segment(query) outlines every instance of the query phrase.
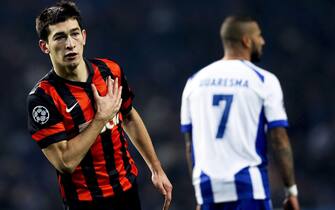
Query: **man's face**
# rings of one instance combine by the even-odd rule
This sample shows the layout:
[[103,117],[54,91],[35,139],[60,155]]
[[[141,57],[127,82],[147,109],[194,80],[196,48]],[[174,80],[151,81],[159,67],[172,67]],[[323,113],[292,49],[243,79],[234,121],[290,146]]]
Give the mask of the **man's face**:
[[48,51],[53,64],[60,68],[75,69],[83,59],[83,50],[85,45],[86,39],[86,34],[85,30],[81,30],[81,29],[76,19],[68,19],[68,20],[53,25],[49,25],[49,30],[50,32],[48,38],[48,42],[46,43],[46,47]]
[[251,62],[259,62],[262,54],[262,49],[265,42],[261,34],[261,31],[257,23],[252,23],[251,27],[251,31],[250,36],[252,42],[250,54],[251,60]]

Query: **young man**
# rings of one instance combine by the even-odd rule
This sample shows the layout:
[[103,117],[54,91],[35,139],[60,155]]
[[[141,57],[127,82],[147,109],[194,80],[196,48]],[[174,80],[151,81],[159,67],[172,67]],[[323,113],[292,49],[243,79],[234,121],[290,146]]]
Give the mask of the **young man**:
[[278,164],[280,168],[286,191],[285,209],[299,210],[297,195],[297,189],[294,178],[292,153],[288,137],[285,128],[288,124],[283,102],[283,96],[279,81],[273,74],[258,67],[250,62],[259,60],[262,52],[262,47],[265,43],[257,22],[249,18],[243,17],[228,17],[224,22],[221,28],[221,35],[225,53],[223,59],[212,63],[195,74],[188,80],[182,96],[181,117],[181,130],[185,133],[187,157],[193,180],[198,207],[204,210],[268,210],[272,209],[271,205],[269,184],[267,171],[266,144],[266,130],[270,135],[270,141]]
[[47,158],[57,171],[59,185],[66,209],[75,210],[141,210],[136,182],[137,168],[128,150],[128,144],[125,136],[127,134],[146,162],[152,173],[152,181],[154,185],[165,197],[163,209],[168,209],[171,201],[172,185],[164,172],[156,155],[149,135],[137,111],[132,107],[133,93],[129,88],[124,73],[118,64],[108,59],[84,59],[83,54],[86,38],[86,31],[82,28],[80,12],[73,2],[60,2],[54,6],[44,9],[36,19],[36,29],[40,38],[39,45],[42,51],[49,56],[53,66],[52,70],[39,81],[28,96],[28,107],[29,129],[32,137],[38,144]]

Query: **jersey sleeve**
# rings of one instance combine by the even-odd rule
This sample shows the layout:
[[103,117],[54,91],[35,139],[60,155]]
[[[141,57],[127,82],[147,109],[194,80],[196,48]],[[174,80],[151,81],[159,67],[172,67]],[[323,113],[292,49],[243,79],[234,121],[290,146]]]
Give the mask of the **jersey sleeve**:
[[[46,95],[42,96],[34,94],[30,94],[27,99],[28,123],[28,129],[32,137],[37,143],[41,148],[45,148],[54,143],[67,139],[67,135],[65,129],[65,127],[63,123],[61,114],[59,113],[50,96]],[[41,90],[37,90],[37,92],[42,92]]]
[[121,76],[122,93],[121,98],[122,96],[122,102],[120,110],[122,114],[126,114],[129,113],[132,108],[132,104],[134,96],[134,94],[130,87],[129,88],[128,82],[125,75],[121,67],[120,69],[121,73],[120,78]]
[[281,88],[280,83],[276,76],[272,75],[271,75],[265,80],[266,84],[266,91],[267,93],[265,98],[264,105],[265,116],[267,120],[269,129],[276,127],[288,127],[288,123],[287,116],[284,106],[284,102],[282,89]]
[[192,122],[190,108],[189,96],[191,88],[191,80],[190,78],[187,82],[183,91],[181,105],[181,110],[180,114],[181,120],[181,126],[180,128],[182,133],[191,132],[192,130]]

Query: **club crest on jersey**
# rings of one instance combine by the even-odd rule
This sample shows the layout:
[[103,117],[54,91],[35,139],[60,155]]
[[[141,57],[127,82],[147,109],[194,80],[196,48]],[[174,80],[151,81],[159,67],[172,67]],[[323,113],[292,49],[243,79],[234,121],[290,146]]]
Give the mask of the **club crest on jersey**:
[[42,125],[46,123],[49,119],[50,114],[49,113],[48,109],[46,107],[42,106],[39,105],[39,106],[34,107],[33,112],[32,110],[32,114],[34,121]]

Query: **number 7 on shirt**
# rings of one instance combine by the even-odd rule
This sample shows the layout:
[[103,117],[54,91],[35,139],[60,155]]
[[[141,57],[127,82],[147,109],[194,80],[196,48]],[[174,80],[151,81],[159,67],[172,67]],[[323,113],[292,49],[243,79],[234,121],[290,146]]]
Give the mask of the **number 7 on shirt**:
[[212,105],[215,106],[219,106],[220,102],[220,101],[224,100],[226,103],[224,107],[223,113],[219,124],[216,136],[217,139],[219,140],[223,138],[226,126],[227,121],[228,119],[232,101],[233,101],[233,95],[216,94],[214,95],[213,96],[213,101]]

